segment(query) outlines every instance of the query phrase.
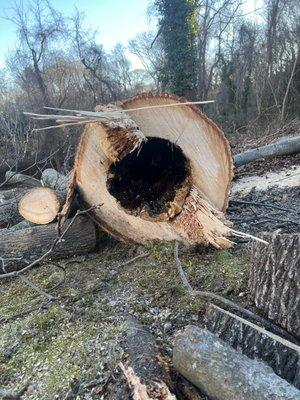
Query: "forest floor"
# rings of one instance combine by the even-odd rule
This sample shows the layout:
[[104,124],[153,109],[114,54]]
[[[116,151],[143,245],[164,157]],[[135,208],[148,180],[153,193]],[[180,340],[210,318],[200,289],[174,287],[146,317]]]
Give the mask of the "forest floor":
[[[59,262],[66,270],[65,278],[62,270],[48,263],[27,273],[27,278],[40,288],[55,297],[55,301],[50,301],[17,279],[0,282],[0,387],[16,392],[30,381],[28,389],[22,399],[42,400],[51,399],[104,399],[115,400],[130,398],[120,394],[116,388],[125,382],[118,364],[127,357],[123,343],[129,328],[129,316],[133,316],[160,341],[165,355],[170,356],[175,332],[189,324],[201,324],[205,304],[200,297],[191,298],[181,284],[174,261],[173,244],[159,244],[146,248],[134,245],[124,245],[104,238],[100,249],[94,253]],[[197,247],[181,247],[180,258],[192,286],[196,289],[210,291],[226,297],[245,307],[254,310],[248,295],[247,285],[250,262],[250,242],[237,244],[233,249],[221,251]],[[257,188],[244,192],[234,189],[232,199],[254,202],[259,204],[235,203],[231,201],[227,216],[234,222],[236,229],[258,234],[264,230],[299,231],[299,205],[300,191],[299,184],[288,188],[276,186],[262,191]],[[240,181],[259,172],[259,167],[251,168],[239,169],[236,179]],[[284,164],[288,173],[298,173],[299,157],[291,158]],[[264,168],[266,175],[283,168],[280,159],[278,168],[274,162],[265,163]],[[145,256],[127,264],[126,262],[146,252]]]
[[[101,398],[104,386],[107,399],[116,399],[106,386],[107,380],[111,381],[112,389],[121,376],[117,365],[124,357],[122,342],[127,330],[127,316],[132,315],[142,324],[148,327],[155,337],[160,337],[166,352],[170,355],[174,332],[190,323],[197,324],[203,311],[203,301],[199,298],[191,299],[181,284],[174,264],[172,244],[157,245],[147,249],[150,255],[127,265],[123,265],[124,261],[144,252],[145,248],[110,243],[96,253],[81,257],[66,266],[66,276],[64,282],[57,286],[61,279],[61,271],[48,265],[42,266],[26,275],[32,282],[58,299],[51,303],[18,280],[0,283],[0,315],[2,320],[0,331],[0,386],[16,391],[30,380],[31,384],[24,399],[65,399],[74,382],[79,382],[80,386],[79,399]],[[192,248],[182,250],[181,260],[192,285],[197,289],[210,290],[247,304],[247,283],[249,260],[249,250],[243,245],[228,251],[220,251]]]

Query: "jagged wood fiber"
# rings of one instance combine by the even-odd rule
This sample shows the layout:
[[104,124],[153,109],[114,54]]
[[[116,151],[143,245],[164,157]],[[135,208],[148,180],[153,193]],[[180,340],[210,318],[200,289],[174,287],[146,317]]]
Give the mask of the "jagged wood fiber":
[[[103,204],[101,208],[92,211],[92,216],[102,229],[121,240],[145,243],[151,240],[178,240],[189,243],[211,244],[218,248],[230,247],[233,243],[227,238],[232,232],[222,214],[227,206],[233,171],[233,165],[228,142],[220,129],[194,106],[184,104],[180,106],[119,112],[117,107],[112,120],[91,122],[86,125],[78,147],[68,198],[72,200],[72,190],[76,188],[84,202],[89,206]],[[147,213],[134,215],[123,208],[107,189],[107,177],[110,166],[141,146],[147,139],[152,137],[165,139],[179,147],[188,161],[190,168],[189,176],[183,187],[178,190],[174,198],[159,217],[151,218]],[[179,98],[165,94],[145,94],[127,100],[119,105],[121,110],[178,103]],[[105,111],[107,107],[98,107],[94,111]],[[67,211],[69,204],[65,204],[62,215]]]

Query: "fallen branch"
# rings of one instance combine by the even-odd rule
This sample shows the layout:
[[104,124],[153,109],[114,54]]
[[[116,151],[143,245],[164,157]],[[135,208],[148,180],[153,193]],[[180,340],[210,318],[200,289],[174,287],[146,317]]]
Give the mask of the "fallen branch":
[[286,381],[275,374],[270,367],[261,362],[251,359],[234,349],[209,331],[193,326],[188,326],[185,331],[176,336],[173,351],[173,360],[174,366],[182,375],[196,386],[210,398],[217,400],[256,400],[260,399],[295,400],[299,399],[300,391]]
[[274,143],[260,147],[248,150],[244,152],[238,154],[233,158],[235,166],[238,167],[259,159],[264,158],[268,158],[285,155],[296,154],[300,152],[300,135],[295,137],[291,137],[284,139],[282,139]]

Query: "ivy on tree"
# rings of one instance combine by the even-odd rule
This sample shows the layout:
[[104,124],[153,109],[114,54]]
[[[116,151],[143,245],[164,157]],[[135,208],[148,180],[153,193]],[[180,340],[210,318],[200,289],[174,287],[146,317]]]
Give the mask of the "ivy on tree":
[[160,27],[165,55],[165,64],[163,69],[161,78],[164,85],[172,92],[177,95],[187,97],[191,99],[195,98],[196,80],[196,41],[199,29],[198,17],[199,7],[199,0],[156,0],[155,5],[160,17],[159,23]]

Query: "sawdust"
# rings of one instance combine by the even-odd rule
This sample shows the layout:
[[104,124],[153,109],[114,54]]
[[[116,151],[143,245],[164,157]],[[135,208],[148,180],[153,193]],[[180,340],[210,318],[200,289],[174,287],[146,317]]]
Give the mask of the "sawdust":
[[300,186],[300,166],[294,165],[287,169],[284,169],[278,172],[269,172],[261,176],[256,175],[248,176],[238,180],[233,183],[232,191],[232,195],[241,195],[239,196],[247,195],[251,190],[255,189],[259,191],[264,191],[276,186],[283,188],[288,187],[295,187]]

